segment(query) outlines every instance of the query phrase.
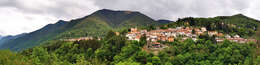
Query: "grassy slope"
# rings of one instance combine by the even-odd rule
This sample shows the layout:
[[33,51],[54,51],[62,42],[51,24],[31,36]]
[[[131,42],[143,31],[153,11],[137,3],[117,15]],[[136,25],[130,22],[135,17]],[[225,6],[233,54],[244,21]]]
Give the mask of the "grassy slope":
[[5,49],[9,48],[13,50],[24,49],[25,47],[29,47],[33,46],[38,45],[37,43],[47,40],[52,39],[56,36],[55,35],[59,34],[59,33],[64,31],[65,29],[64,25],[68,24],[66,23],[57,23],[55,24],[50,24],[41,29],[31,33],[25,35],[21,37],[17,38],[16,39],[5,42],[2,46],[1,49]]

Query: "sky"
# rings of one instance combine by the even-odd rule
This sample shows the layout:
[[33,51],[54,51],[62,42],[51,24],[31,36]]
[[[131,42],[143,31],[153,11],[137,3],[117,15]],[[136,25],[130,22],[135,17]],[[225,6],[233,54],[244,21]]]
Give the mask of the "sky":
[[160,19],[177,20],[178,18],[189,17],[206,17],[225,16],[229,16],[234,15],[240,13],[255,19],[260,20],[260,6],[260,0],[203,0],[0,0],[0,35],[14,35],[31,32],[41,28],[48,24],[54,23],[60,20],[64,20],[68,21],[74,19],[80,18],[88,15],[98,10],[102,9],[123,10],[138,11],[156,20]]

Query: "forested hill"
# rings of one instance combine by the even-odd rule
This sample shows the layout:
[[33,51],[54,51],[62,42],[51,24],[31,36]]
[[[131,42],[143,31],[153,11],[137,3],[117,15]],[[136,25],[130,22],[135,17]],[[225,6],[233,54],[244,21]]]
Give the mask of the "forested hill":
[[109,30],[118,30],[118,31],[131,27],[142,26],[157,25],[161,23],[157,22],[149,17],[139,12],[129,11],[115,11],[106,9],[102,9],[102,10],[97,11],[90,15],[86,16],[85,17],[69,21],[63,21],[61,20],[54,24],[51,24],[47,25],[41,29],[35,31],[27,34],[21,37],[11,40],[6,41],[0,47],[0,49],[4,49],[19,50],[28,48],[39,45],[44,42],[48,41],[49,40],[56,40],[64,38],[84,37],[88,36],[101,37]]
[[246,38],[254,36],[255,33],[257,29],[259,24],[260,24],[260,21],[250,18],[242,14],[236,14],[238,15],[228,16],[221,16],[210,18],[200,18],[188,17],[180,19],[175,22],[169,24],[168,23],[166,27],[170,27],[185,26],[201,27],[205,27],[209,30],[216,30],[220,32],[228,34],[233,35],[237,34],[243,36],[241,37],[246,37]]

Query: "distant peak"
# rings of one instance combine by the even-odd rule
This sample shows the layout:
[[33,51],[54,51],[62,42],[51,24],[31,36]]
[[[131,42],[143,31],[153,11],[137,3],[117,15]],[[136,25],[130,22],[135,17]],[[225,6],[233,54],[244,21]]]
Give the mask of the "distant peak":
[[134,11],[124,10],[116,10],[106,9],[102,9],[95,12],[102,13],[107,12],[105,13],[112,12],[122,12],[128,14],[130,14],[138,11]]
[[105,9],[102,9],[100,10],[97,11],[113,11],[115,10]]
[[60,22],[65,22],[67,21],[61,20],[57,21]]
[[97,12],[117,12],[119,11],[108,9],[103,9],[96,11]]
[[67,21],[61,20],[60,20],[55,24],[60,24],[67,23]]
[[244,17],[248,17],[244,15],[240,13],[241,14],[236,14],[232,16],[235,16]]
[[160,19],[159,21],[158,19],[158,22],[163,23],[167,23],[174,22],[169,20],[164,19]]
[[160,21],[169,21],[171,20],[162,19],[157,20]]

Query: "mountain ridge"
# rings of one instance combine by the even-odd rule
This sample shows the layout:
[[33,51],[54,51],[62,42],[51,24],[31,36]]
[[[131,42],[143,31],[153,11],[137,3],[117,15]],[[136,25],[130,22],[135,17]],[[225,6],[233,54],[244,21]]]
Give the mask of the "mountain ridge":
[[57,40],[63,38],[69,38],[87,36],[96,36],[94,37],[101,36],[102,36],[107,32],[105,31],[114,30],[126,29],[132,27],[140,26],[155,25],[160,24],[151,18],[139,12],[125,11],[117,11],[105,9],[103,9],[98,11],[97,11],[87,16],[69,21],[66,21],[60,20],[54,24],[49,24],[40,29],[37,30],[27,34],[24,36],[8,41],[4,43],[3,44],[0,49],[3,49],[20,50],[33,47],[34,46],[40,45],[45,42],[49,40]]
[[[89,15],[76,19],[70,21],[66,21],[60,20],[57,22],[53,24],[49,24],[40,29],[37,30],[27,34],[18,38],[11,39],[8,39],[0,45],[0,49],[9,49],[17,51],[28,48],[43,44],[47,41],[54,40],[58,40],[64,38],[73,38],[90,36],[97,37],[103,37],[106,33],[107,31],[111,30],[120,31],[133,27],[139,27],[137,26],[143,27],[153,25],[171,24],[177,22],[175,22],[168,20],[157,20],[157,21],[139,12],[133,11],[118,11],[106,9],[102,9],[95,12]],[[235,24],[250,22],[249,24],[259,24],[253,21],[258,21],[253,19],[252,19],[242,14],[237,14],[239,15],[227,16],[221,16],[213,17],[219,19],[223,19],[223,21],[230,21],[230,19],[234,19],[234,21],[239,21],[237,22],[231,22]],[[180,19],[183,20],[191,20],[188,18]],[[213,19],[211,18],[201,18],[206,20],[209,19]],[[248,19],[251,21],[245,21],[247,22],[243,21],[246,20]],[[252,28],[255,26],[252,26],[248,28]],[[196,19],[194,20],[198,19],[200,18],[194,18]]]

